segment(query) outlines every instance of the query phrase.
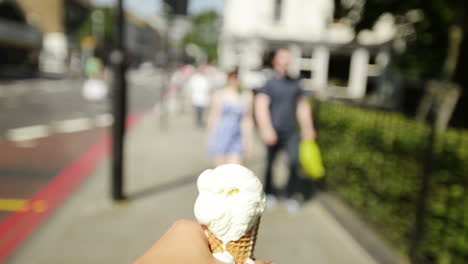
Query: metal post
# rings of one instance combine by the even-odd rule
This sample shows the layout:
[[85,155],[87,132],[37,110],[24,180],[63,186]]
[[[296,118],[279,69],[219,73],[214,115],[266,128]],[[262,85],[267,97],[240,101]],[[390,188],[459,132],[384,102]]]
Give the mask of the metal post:
[[427,148],[425,153],[421,182],[421,187],[417,198],[416,205],[416,210],[415,221],[411,235],[410,239],[409,252],[410,257],[413,263],[419,263],[420,259],[419,248],[424,236],[425,228],[425,221],[428,202],[429,188],[430,179],[434,164],[433,165],[434,146],[436,138],[436,134],[435,119],[432,114],[430,121],[430,133],[428,137]]
[[112,171],[112,197],[114,201],[120,201],[125,199],[125,196],[123,192],[123,184],[124,140],[126,108],[126,94],[127,90],[126,73],[125,33],[125,26],[123,4],[123,0],[118,0],[117,9],[117,23],[116,49],[113,53],[111,58],[115,66],[114,77],[114,83],[115,87],[114,91],[113,102],[114,121],[113,128],[113,142]]
[[170,77],[169,76],[170,72],[169,67],[170,55],[169,44],[170,46],[169,39],[170,34],[169,32],[170,28],[170,24],[171,8],[166,2],[163,2],[162,8],[164,17],[166,21],[166,27],[164,33],[162,44],[164,52],[163,62],[166,68],[163,76],[163,86],[160,90],[159,98],[160,104],[159,112],[160,124],[160,128],[165,131],[168,127],[168,121],[166,99],[167,91]]

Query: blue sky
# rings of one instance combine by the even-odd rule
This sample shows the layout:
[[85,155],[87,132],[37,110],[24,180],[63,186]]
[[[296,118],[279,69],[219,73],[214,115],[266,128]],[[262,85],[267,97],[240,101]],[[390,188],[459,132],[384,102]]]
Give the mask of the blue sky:
[[[159,11],[161,4],[162,0],[124,0],[126,8],[132,12],[143,17],[148,17],[153,15]],[[216,10],[221,13],[223,5],[223,0],[189,0],[189,13],[195,14],[207,10]],[[93,0],[91,1],[97,5],[101,5],[108,6],[113,4],[116,0]]]

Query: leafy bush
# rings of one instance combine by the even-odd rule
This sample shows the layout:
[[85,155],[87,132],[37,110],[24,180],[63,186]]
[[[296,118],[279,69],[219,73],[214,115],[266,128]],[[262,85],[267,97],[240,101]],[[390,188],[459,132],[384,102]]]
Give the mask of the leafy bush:
[[324,162],[327,169],[327,181],[338,194],[360,212],[404,253],[408,253],[409,239],[415,221],[416,201],[419,194],[424,167],[430,162],[431,167],[430,180],[430,191],[427,200],[428,206],[424,221],[425,229],[419,251],[428,263],[466,263],[468,259],[468,209],[467,193],[468,189],[468,131],[452,130],[437,134],[432,151],[429,147],[430,129],[428,125],[407,118],[400,114],[374,110],[367,110],[336,103],[321,103],[316,122],[319,130],[319,143],[322,150]]

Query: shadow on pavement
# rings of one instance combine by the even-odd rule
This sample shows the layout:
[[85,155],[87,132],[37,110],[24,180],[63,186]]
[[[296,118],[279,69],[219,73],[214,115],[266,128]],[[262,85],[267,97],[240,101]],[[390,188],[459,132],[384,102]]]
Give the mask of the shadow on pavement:
[[[197,172],[181,177],[177,177],[177,179],[163,184],[154,185],[147,188],[141,190],[129,195],[129,200],[133,200],[142,199],[151,196],[156,195],[191,184],[196,184],[199,174],[199,172]],[[249,166],[255,166],[261,163],[262,158],[256,157],[251,159],[245,166],[251,167]]]
[[[199,171],[182,177],[177,177],[177,179],[163,184],[159,184],[145,188],[141,190],[129,195],[129,200],[136,200],[145,198],[151,196],[156,195],[189,185],[190,184],[196,184],[199,175]],[[306,177],[302,176],[299,183],[299,188],[298,192],[302,197],[304,202],[316,198],[316,195],[321,191],[325,191],[324,180],[317,181],[313,181]],[[262,160],[260,157],[256,157],[249,161],[246,165],[248,167],[256,166],[261,164]],[[274,191],[280,196],[284,196],[281,189],[278,189]]]
[[160,184],[146,188],[129,195],[129,200],[135,200],[145,198],[153,195],[157,195],[178,188],[183,187],[189,184],[194,184],[196,181],[198,177],[198,173],[196,174],[191,174],[187,176],[181,177],[173,181],[168,182],[163,184]]

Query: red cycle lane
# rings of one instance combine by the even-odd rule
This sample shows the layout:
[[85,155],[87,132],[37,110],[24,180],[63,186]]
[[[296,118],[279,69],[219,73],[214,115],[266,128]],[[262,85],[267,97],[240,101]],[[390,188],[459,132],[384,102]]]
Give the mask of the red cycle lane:
[[[73,193],[86,178],[90,176],[99,163],[110,154],[111,137],[107,128],[95,128],[85,131],[63,134],[56,134],[36,141],[34,147],[28,148],[18,147],[10,142],[0,142],[0,200],[3,204],[0,208],[0,264],[4,261],[41,225],[54,210],[62,204],[69,195]],[[142,116],[143,112],[132,114],[127,117],[127,129],[133,127]]]

